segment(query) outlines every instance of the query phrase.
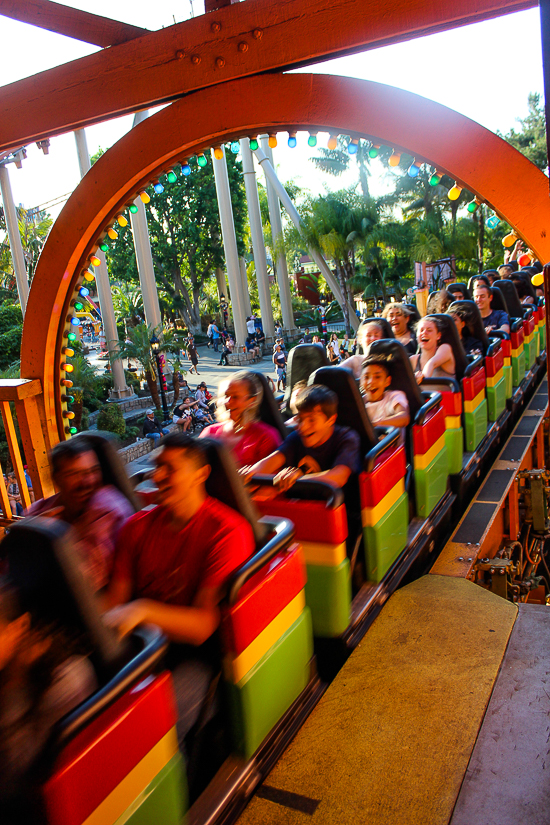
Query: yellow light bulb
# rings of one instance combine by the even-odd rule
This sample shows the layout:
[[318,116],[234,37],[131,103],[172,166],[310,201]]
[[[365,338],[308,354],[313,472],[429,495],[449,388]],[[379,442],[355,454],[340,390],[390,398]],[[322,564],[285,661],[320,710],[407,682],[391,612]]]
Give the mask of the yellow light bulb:
[[66,372],[71,372],[74,370],[74,366],[72,364],[66,363],[61,363],[61,369]]
[[510,232],[509,234],[505,236],[502,240],[502,244],[505,248],[509,248],[513,246],[517,240],[517,236],[514,232]]
[[268,143],[269,147],[273,149],[277,147],[277,138],[275,134],[270,134],[268,138]]
[[124,215],[120,214],[116,217],[118,224],[122,227],[126,227],[128,224],[128,222]]
[[69,357],[73,357],[74,355],[74,351],[72,348],[66,347],[62,347],[62,352],[65,356]]
[[84,274],[84,279],[89,282],[93,281],[95,278],[94,274],[92,272],[88,271],[87,270]]
[[328,149],[333,150],[337,148],[337,136],[333,135],[330,135],[328,141],[327,145]]
[[531,280],[532,284],[536,287],[539,287],[543,285],[544,281],[544,275],[541,271],[541,273],[534,274]]
[[455,181],[455,185],[449,190],[448,194],[448,198],[453,201],[458,199],[459,198],[462,191],[462,187],[460,187]]
[[221,146],[215,146],[213,152],[214,150],[214,157],[219,160],[222,160],[224,155]]
[[96,255],[92,255],[91,257],[90,255],[90,261],[93,266],[96,267],[100,266],[101,262],[101,260]]
[[112,227],[110,227],[107,231],[108,237],[112,240],[116,240],[118,237],[118,232]]
[[396,167],[399,165],[401,158],[401,153],[394,150],[388,161],[389,165],[392,167]]
[[150,197],[147,192],[144,190],[139,193],[139,196],[141,200],[144,204],[146,204],[150,202]]

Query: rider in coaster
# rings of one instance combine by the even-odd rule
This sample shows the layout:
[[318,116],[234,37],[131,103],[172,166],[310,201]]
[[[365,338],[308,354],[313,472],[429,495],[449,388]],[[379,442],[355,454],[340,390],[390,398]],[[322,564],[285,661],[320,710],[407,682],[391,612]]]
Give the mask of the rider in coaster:
[[312,385],[303,390],[296,399],[297,418],[298,422],[297,430],[288,436],[276,451],[250,468],[246,474],[247,481],[255,474],[274,474],[274,486],[280,491],[288,490],[299,479],[306,475],[342,489],[360,469],[360,442],[358,434],[350,428],[336,425],[338,402],[337,394],[323,385]]
[[414,354],[416,350],[417,345],[415,333],[411,328],[412,321],[413,317],[411,311],[406,308],[402,303],[393,302],[386,305],[382,313],[382,317],[387,319],[391,326],[395,337],[405,348],[409,354]]
[[493,297],[489,287],[479,278],[474,283],[473,298],[479,309],[485,329],[489,333],[493,330],[499,330],[503,332],[510,333],[510,320],[508,314],[501,310],[493,310],[491,305]]
[[368,352],[370,344],[377,340],[382,340],[385,336],[384,324],[377,319],[372,319],[362,322],[357,332],[357,341],[364,353],[354,355],[345,360],[340,366],[351,371],[356,379],[360,379],[364,362]]
[[409,406],[407,398],[404,392],[397,390],[391,390],[391,365],[388,356],[371,355],[366,358],[361,379],[361,387],[364,397],[367,413],[373,425],[378,426],[391,426],[401,428],[407,427],[410,421]]
[[35,501],[25,515],[60,519],[70,524],[73,530],[72,546],[79,558],[82,571],[89,581],[93,590],[97,592],[108,584],[116,538],[122,525],[134,512],[134,508],[123,492],[110,484],[105,484],[97,455],[84,434],[55,445],[50,456],[53,481],[58,492],[53,496]]
[[179,714],[178,737],[183,751],[185,737],[197,721],[212,678],[219,668],[219,660],[213,635],[220,623],[219,603],[230,574],[254,553],[255,544],[251,526],[239,513],[207,494],[205,484],[211,470],[203,443],[186,435],[172,432],[162,441],[153,477],[158,489],[156,507],[138,513],[126,523],[118,539],[112,579],[109,586],[106,602],[112,608],[106,615],[107,621],[116,627],[123,636],[132,632],[136,626],[149,622],[160,627],[172,643],[168,655],[168,664],[172,671]]
[[254,464],[274,451],[281,444],[281,437],[275,428],[259,420],[259,411],[263,396],[263,386],[254,372],[240,371],[232,376],[224,392],[220,389],[220,397],[229,416],[225,422],[213,424],[201,432],[200,437],[212,437],[223,441],[230,450],[238,467],[243,467]]
[[[417,382],[420,384],[424,378],[455,378],[456,368],[454,355],[450,345],[445,343],[440,343],[443,327],[441,321],[435,316],[426,316],[418,323],[416,332],[418,341],[419,353],[409,357]],[[441,386],[445,390],[449,387]]]

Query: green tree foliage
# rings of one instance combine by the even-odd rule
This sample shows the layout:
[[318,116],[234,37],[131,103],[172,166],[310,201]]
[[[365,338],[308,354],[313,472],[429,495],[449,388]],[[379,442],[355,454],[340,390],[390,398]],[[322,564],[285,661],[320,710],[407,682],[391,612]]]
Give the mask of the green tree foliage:
[[546,128],[544,106],[538,93],[529,93],[528,98],[528,116],[524,119],[518,119],[520,130],[511,129],[507,134],[503,135],[504,139],[523,154],[542,171],[546,172],[548,167],[546,136]]
[[[199,332],[200,326],[203,294],[206,284],[213,278],[217,267],[224,267],[225,263],[213,169],[210,162],[203,168],[199,167],[195,159],[191,159],[192,174],[188,176],[178,174],[177,182],[171,184],[165,176],[161,180],[165,190],[161,193],[150,192],[151,198],[147,213],[151,247],[157,283],[171,303],[173,309],[191,330]],[[241,162],[228,150],[226,155],[237,241],[240,255],[245,253],[246,224],[247,216]],[[120,232],[118,240],[113,243],[107,257],[111,275],[117,281],[138,281],[132,235],[129,230]]]
[[[53,222],[50,216],[45,212],[39,212],[35,210],[27,210],[22,207],[17,207],[16,209],[25,262],[29,281],[32,282],[37,262],[41,251]],[[4,239],[0,244],[0,300],[17,300],[18,296],[15,277],[7,233]],[[6,231],[4,212],[0,208],[0,230]]]
[[115,434],[122,438],[126,432],[126,423],[121,409],[119,405],[115,403],[102,405],[97,420],[97,426],[98,430],[104,430]]
[[21,342],[23,321],[21,309],[19,305],[3,303],[0,307],[0,369],[5,369],[18,359],[20,355]]

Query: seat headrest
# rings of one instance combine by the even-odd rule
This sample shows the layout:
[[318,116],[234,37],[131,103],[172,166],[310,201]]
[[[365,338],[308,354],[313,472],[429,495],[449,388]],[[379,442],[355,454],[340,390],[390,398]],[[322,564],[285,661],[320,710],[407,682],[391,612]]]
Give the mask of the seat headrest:
[[329,361],[325,350],[325,346],[321,347],[315,344],[299,344],[290,351],[287,364],[287,379],[284,397],[284,407],[288,410],[291,395],[295,384],[301,381],[308,381],[311,374],[321,367],[329,365]]
[[447,291],[452,292],[460,292],[463,300],[471,300],[471,296],[469,292],[466,284],[461,282],[455,282],[447,285]]
[[[523,310],[515,287],[512,281],[507,279],[505,280],[498,280],[494,282],[493,288],[499,289],[504,299],[505,305],[505,310],[510,317],[517,318],[523,318]],[[499,299],[494,297],[493,296],[492,307],[498,309],[502,308],[495,306],[495,300]]]
[[109,677],[121,662],[127,645],[119,641],[117,633],[103,623],[94,593],[78,562],[78,557],[73,548],[73,530],[66,522],[32,516],[15,525],[0,544],[0,556],[6,564],[9,579],[17,589],[22,610],[29,613],[38,621],[63,629],[69,637],[84,638],[90,649],[90,657],[99,676]]
[[481,342],[483,349],[483,354],[485,355],[489,346],[489,340],[481,316],[479,309],[473,300],[460,300],[452,303],[448,309],[450,313],[454,308],[462,310],[465,315],[464,320],[471,336],[477,339]]
[[339,367],[321,367],[310,378],[307,384],[322,384],[335,392],[338,398],[338,410],[337,425],[349,427],[358,433],[361,441],[361,455],[363,456],[378,442],[373,426],[368,417],[365,406],[356,381],[350,371]]
[[244,486],[233,459],[230,453],[220,441],[210,438],[200,439],[201,446],[205,449],[208,461],[211,467],[211,471],[205,485],[207,493],[238,512],[250,523],[257,545],[265,539],[266,529],[259,521],[259,514]]
[[404,392],[408,399],[411,421],[413,421],[416,414],[424,402],[420,388],[415,378],[411,364],[409,354],[401,343],[396,340],[373,341],[368,354],[386,358],[389,364],[391,372],[391,389]]
[[470,278],[468,282],[468,290],[473,297],[473,291],[475,286],[475,282],[480,279],[484,283],[490,288],[491,284],[487,276],[483,274],[479,275],[475,275]]
[[532,283],[531,279],[534,272],[531,272],[531,268],[527,269],[523,269],[518,271],[517,275],[524,281],[528,295],[536,300],[537,298],[536,290]]
[[454,321],[449,315],[443,314],[436,314],[434,315],[425,317],[433,317],[439,319],[442,328],[440,343],[448,343],[452,350],[455,358],[456,379],[460,382],[468,365],[468,360],[465,352]]
[[509,315],[507,303],[504,296],[502,291],[500,290],[498,286],[492,286],[491,289],[492,300],[491,303],[491,308],[495,310],[500,310],[505,312]]
[[403,302],[403,305],[410,314],[409,327],[419,322],[421,318],[420,312],[415,304],[412,304]]
[[285,427],[284,422],[279,407],[267,378],[263,373],[253,371],[263,388],[263,395],[259,410],[259,417],[261,421],[275,428],[284,440],[288,433]]

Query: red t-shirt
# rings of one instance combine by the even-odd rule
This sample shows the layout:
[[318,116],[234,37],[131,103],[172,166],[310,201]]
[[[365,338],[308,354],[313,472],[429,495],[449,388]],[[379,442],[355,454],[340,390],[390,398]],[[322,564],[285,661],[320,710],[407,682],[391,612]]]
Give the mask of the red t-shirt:
[[238,466],[242,467],[254,464],[269,455],[277,449],[282,441],[278,431],[273,427],[261,421],[255,421],[240,433],[236,434],[223,423],[214,424],[202,430],[200,437],[209,437],[218,439],[224,443],[230,450]]
[[254,552],[255,544],[251,526],[241,515],[216,499],[207,497],[201,508],[181,531],[172,527],[170,512],[162,506],[135,514],[123,527],[118,537],[113,578],[132,581],[132,598],[144,598],[179,606],[191,606],[199,590],[206,587],[217,587],[223,585],[233,571],[247,560]]

